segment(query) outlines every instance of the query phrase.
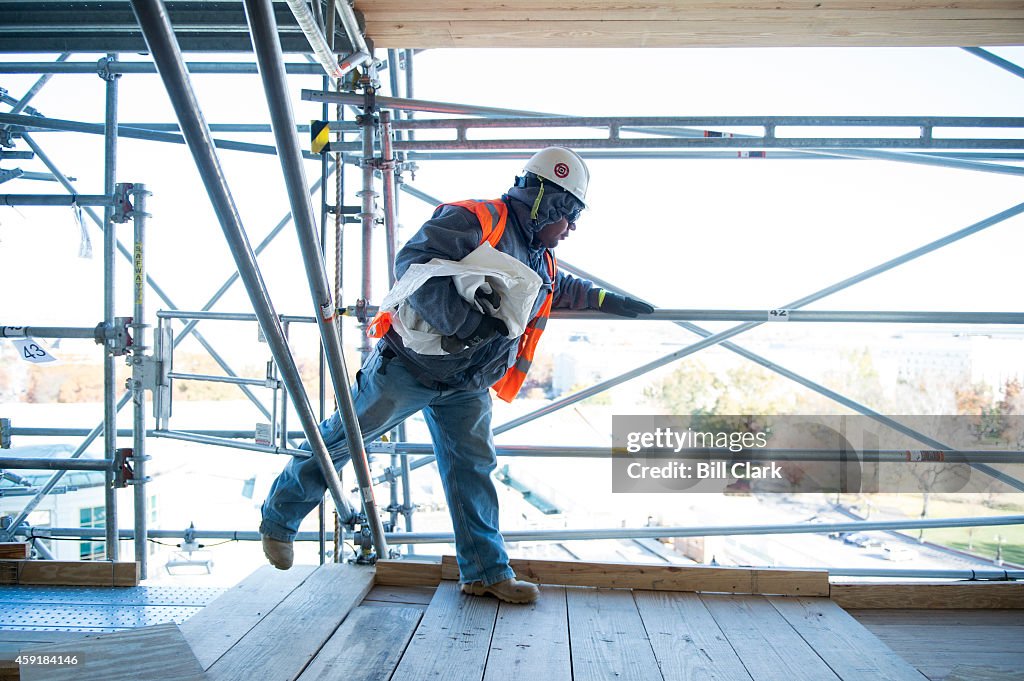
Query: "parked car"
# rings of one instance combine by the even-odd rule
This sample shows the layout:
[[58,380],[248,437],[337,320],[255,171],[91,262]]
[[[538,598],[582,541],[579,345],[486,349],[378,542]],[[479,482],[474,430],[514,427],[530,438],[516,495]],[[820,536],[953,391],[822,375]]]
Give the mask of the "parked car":
[[881,546],[882,541],[866,533],[860,532],[858,533],[853,533],[843,537],[843,542],[852,545],[864,548]]

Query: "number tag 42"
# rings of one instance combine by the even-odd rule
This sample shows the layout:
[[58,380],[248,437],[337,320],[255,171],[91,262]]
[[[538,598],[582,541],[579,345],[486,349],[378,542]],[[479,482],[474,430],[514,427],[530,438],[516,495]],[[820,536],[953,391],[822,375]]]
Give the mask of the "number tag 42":
[[41,364],[54,363],[58,361],[56,357],[35,340],[31,338],[13,339],[14,344],[17,349],[19,356],[25,361],[36,364]]

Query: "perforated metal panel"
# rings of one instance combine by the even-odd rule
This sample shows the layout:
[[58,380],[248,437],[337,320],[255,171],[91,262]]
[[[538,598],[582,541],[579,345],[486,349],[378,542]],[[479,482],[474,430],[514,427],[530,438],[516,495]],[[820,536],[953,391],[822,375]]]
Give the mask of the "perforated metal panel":
[[171,622],[182,623],[219,595],[224,589],[204,587],[181,587],[171,586],[116,588],[33,586],[2,586],[0,590],[0,631],[54,631],[107,632]]

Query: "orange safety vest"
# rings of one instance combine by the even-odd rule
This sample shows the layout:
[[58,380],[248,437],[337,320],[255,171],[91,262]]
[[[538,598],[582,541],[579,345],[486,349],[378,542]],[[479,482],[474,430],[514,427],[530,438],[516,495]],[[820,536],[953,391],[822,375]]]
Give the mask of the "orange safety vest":
[[[538,312],[528,324],[520,339],[516,360],[503,376],[492,386],[499,398],[507,402],[512,402],[518,393],[525,379],[533,360],[536,349],[551,312],[554,297],[553,291],[557,270],[557,264],[552,251],[548,248],[545,252],[550,277],[552,282],[552,290],[547,295]],[[469,200],[444,204],[465,208],[476,216],[481,226],[482,232],[481,245],[486,241],[496,248],[504,232],[508,217],[508,208],[501,199],[492,200]],[[367,327],[366,335],[380,339],[391,327],[391,312],[381,310],[371,321]]]

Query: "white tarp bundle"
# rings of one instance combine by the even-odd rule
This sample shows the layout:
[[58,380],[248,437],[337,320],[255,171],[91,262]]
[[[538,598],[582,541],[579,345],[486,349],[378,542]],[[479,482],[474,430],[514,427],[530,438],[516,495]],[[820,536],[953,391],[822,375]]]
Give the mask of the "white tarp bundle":
[[[382,301],[381,309],[392,313],[391,326],[401,336],[406,347],[420,354],[431,355],[450,354],[441,347],[441,334],[420,317],[408,302],[408,298],[432,277],[451,277],[460,295],[478,311],[501,319],[509,329],[509,339],[522,335],[532,315],[534,304],[542,283],[540,276],[520,261],[495,249],[489,243],[485,242],[459,262],[435,258],[427,263],[411,265],[406,272]],[[496,310],[475,297],[480,288],[484,294],[498,293],[501,302]]]

